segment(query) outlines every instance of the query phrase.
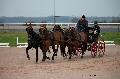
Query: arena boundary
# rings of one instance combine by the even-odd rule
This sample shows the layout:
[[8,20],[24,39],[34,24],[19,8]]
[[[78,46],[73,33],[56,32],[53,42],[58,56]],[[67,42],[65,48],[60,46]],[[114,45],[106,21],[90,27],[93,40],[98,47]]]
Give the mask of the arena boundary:
[[19,39],[17,35],[17,47],[21,48],[22,47],[27,47],[28,45],[28,43],[24,42],[26,43],[19,43]]
[[[22,48],[23,47],[27,47],[28,45],[28,43],[27,42],[21,43],[19,43],[19,37],[17,35],[17,47]],[[114,42],[115,41],[104,41],[105,43],[105,45],[115,45]]]
[[10,43],[0,43],[0,47],[10,47],[9,44]]

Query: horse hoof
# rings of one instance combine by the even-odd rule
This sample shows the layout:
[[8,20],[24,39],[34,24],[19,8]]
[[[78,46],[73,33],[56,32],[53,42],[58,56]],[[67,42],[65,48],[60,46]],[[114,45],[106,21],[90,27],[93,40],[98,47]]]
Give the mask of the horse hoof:
[[54,60],[54,57],[52,55],[52,60]]
[[45,59],[42,59],[42,61],[45,61]]
[[54,54],[54,56],[57,56],[57,54]]
[[84,56],[81,56],[81,60],[83,57]]
[[50,57],[47,57],[48,60],[50,60]]
[[30,60],[30,57],[27,59]]
[[68,58],[71,59],[71,57]]

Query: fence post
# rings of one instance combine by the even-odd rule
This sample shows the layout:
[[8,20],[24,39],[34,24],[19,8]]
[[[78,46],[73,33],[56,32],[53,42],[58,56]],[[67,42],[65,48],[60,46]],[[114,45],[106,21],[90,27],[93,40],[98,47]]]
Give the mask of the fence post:
[[18,35],[17,38],[17,46],[18,44],[19,39],[18,41]]

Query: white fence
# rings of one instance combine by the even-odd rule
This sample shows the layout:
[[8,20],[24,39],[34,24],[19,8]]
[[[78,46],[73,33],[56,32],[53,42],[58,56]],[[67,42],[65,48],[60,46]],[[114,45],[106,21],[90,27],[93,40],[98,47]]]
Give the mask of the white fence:
[[[76,26],[77,23],[30,23],[33,24],[38,25],[45,24],[49,26],[50,25],[58,24],[62,26],[63,25],[67,25],[68,26],[72,25]],[[6,26],[7,25],[25,25],[27,23],[0,23],[0,25]],[[97,23],[100,25],[120,25],[120,23]],[[93,25],[95,23],[88,23],[89,25]]]
[[[22,48],[23,47],[27,47],[28,45],[28,43],[27,42],[23,43],[19,43],[19,38],[17,36],[17,47]],[[115,45],[114,42],[115,41],[104,41],[105,43],[105,45]]]
[[0,43],[0,47],[10,47],[9,44],[10,43]]
[[[17,47],[21,48],[22,47],[27,47],[28,45],[28,43],[27,42],[23,43],[21,43],[19,42],[19,38],[17,37],[16,41]],[[105,45],[115,45],[114,42],[115,41],[104,41],[105,43]],[[0,43],[0,47],[10,47],[9,44],[10,43]]]
[[[25,32],[26,25],[25,27],[25,24],[27,23],[0,23],[0,31],[7,31],[16,32],[20,31],[21,32]],[[98,23],[101,29],[101,32],[120,32],[120,23]],[[76,25],[76,23],[30,23],[33,24],[33,25],[34,30],[38,30],[40,27],[38,27],[42,24],[46,24],[48,29],[49,29],[53,28],[54,24],[58,24],[63,28],[69,28],[69,26],[75,27]],[[89,23],[89,26],[93,26],[93,23]]]
[[19,43],[19,38],[17,36],[17,47],[21,47],[19,48],[23,47],[27,47],[28,45],[28,43]]

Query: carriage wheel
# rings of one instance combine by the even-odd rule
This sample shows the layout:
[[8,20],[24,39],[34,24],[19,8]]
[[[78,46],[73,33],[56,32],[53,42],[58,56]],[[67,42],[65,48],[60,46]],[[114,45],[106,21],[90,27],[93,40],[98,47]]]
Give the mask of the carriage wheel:
[[103,56],[105,53],[105,42],[104,41],[100,41],[98,44],[98,48],[99,56]]
[[96,57],[97,53],[97,43],[95,41],[92,45],[91,43],[91,55],[93,58]]
[[80,56],[81,52],[82,52],[81,48],[76,48],[76,55],[79,56]]

